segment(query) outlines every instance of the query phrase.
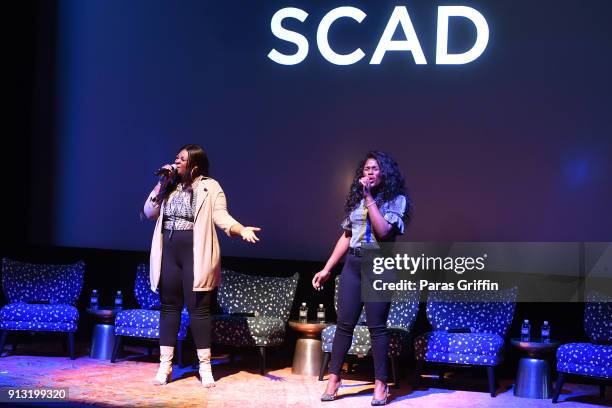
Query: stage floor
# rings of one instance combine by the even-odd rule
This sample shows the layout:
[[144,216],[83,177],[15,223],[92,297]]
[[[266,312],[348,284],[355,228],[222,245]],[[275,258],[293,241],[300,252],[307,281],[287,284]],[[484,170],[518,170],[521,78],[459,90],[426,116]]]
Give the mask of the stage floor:
[[[272,370],[265,376],[260,376],[257,370],[258,364],[256,355],[247,355],[232,364],[225,358],[216,358],[213,370],[218,385],[210,390],[204,389],[197,380],[196,371],[189,366],[180,370],[176,364],[172,382],[165,386],[155,386],[150,383],[158,365],[150,358],[138,355],[134,349],[129,354],[129,359],[112,364],[108,361],[80,357],[73,361],[56,353],[52,356],[38,355],[25,355],[29,348],[25,345],[16,352],[0,358],[0,387],[68,387],[70,395],[70,404],[63,403],[56,406],[89,406],[112,407],[132,406],[171,407],[307,407],[316,406],[353,408],[370,406],[372,384],[369,380],[369,370],[359,370],[354,374],[345,377],[339,400],[322,404],[319,399],[325,384],[312,377],[291,375],[291,367],[280,368],[272,362]],[[448,388],[436,388],[435,382],[414,391],[408,383],[412,376],[410,372],[403,380],[403,385],[398,389],[391,388],[390,406],[407,407],[505,407],[552,407],[551,400],[536,400],[517,398],[512,395],[512,380],[501,380],[501,385],[496,398],[491,398],[487,391],[485,372],[481,378],[457,378],[447,383]],[[607,401],[598,399],[598,386],[567,384],[561,397],[560,408],[595,407],[604,403],[612,407],[612,389],[608,388]]]

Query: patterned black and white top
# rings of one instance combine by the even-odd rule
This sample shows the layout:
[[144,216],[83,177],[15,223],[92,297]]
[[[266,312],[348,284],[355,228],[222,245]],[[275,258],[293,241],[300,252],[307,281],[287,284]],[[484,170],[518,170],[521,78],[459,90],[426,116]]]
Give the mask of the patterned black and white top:
[[189,191],[183,188],[180,183],[167,200],[164,207],[163,220],[163,229],[171,231],[174,230],[193,230],[196,201],[196,188]]

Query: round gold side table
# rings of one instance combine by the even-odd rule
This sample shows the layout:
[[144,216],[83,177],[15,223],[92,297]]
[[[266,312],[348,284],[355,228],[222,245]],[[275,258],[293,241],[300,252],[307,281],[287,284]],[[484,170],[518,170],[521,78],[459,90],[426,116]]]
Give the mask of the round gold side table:
[[288,325],[302,336],[297,340],[292,367],[292,374],[318,376],[319,374],[322,358],[322,343],[320,339],[320,334],[326,327],[333,323],[319,323],[315,321],[301,322],[294,320],[290,320]]

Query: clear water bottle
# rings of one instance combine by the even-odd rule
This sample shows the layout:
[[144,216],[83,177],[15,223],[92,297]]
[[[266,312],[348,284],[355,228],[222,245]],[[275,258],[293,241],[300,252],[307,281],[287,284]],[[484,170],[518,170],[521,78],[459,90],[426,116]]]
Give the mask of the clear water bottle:
[[530,341],[530,324],[528,319],[525,319],[522,325],[521,330],[521,341],[526,342]]
[[324,304],[319,304],[317,310],[316,316],[318,324],[319,323],[325,323],[325,309],[323,305]]
[[90,302],[90,309],[95,310],[99,309],[98,308],[98,293],[96,289],[93,289],[91,293]]
[[122,309],[122,291],[120,290],[118,291],[117,292],[115,298],[115,306],[114,304],[115,309]]
[[302,303],[299,310],[299,322],[304,323],[308,322],[307,321],[308,315],[308,308],[306,304],[306,302],[302,302]]
[[544,321],[542,326],[541,327],[541,338],[542,342],[546,343],[550,342],[550,326],[548,321]]

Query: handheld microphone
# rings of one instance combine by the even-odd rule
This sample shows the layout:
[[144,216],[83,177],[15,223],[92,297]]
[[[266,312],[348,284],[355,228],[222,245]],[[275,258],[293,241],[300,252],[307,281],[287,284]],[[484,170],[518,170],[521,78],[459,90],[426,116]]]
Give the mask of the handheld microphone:
[[162,167],[157,170],[154,174],[156,176],[166,176],[166,177],[172,174],[175,174],[177,171],[178,166],[174,163],[170,165],[172,169],[172,170],[167,169],[169,168]]

